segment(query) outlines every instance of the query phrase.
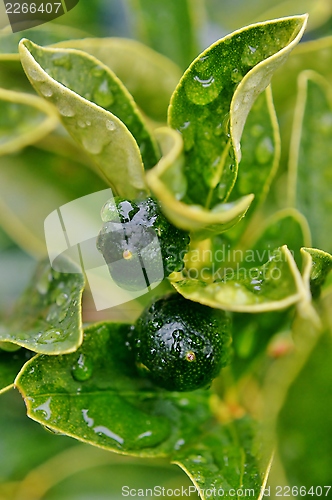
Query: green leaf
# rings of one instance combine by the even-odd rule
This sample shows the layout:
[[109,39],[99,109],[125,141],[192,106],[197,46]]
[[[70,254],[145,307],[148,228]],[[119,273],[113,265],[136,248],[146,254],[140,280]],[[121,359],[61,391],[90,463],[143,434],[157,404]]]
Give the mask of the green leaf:
[[328,436],[332,435],[332,410],[331,395],[332,373],[331,365],[332,347],[331,334],[322,337],[288,391],[277,424],[278,443],[279,453],[290,486],[304,485],[308,490],[313,485],[315,493],[317,486],[321,486],[324,496],[329,495],[325,485],[330,485],[331,476],[330,459],[332,452],[332,444]]
[[301,249],[311,255],[312,259],[312,265],[310,275],[310,284],[311,292],[314,298],[318,297],[320,293],[321,288],[325,281],[329,272],[331,271],[332,267],[332,256],[324,251],[318,249],[308,248]]
[[0,88],[0,155],[12,153],[23,148],[28,145],[38,141],[43,137],[51,132],[58,124],[58,118],[55,108],[40,98],[19,92],[10,91]]
[[[84,53],[68,49],[48,49],[39,47],[26,40],[22,40],[19,45],[22,65],[35,89],[48,100],[57,106],[63,123],[70,134],[92,158],[119,195],[130,198],[142,196],[146,191],[141,153],[134,137],[123,122],[131,123],[130,127],[134,130],[148,166],[152,165],[156,159],[155,153],[151,138],[142,121],[131,97],[123,85],[109,69],[91,56]],[[110,107],[119,113],[119,117],[109,111]]]
[[228,229],[237,223],[245,214],[253,198],[253,195],[245,196],[234,202],[216,205],[212,210],[207,209],[200,205],[189,205],[180,200],[185,196],[187,185],[187,181],[183,172],[183,144],[181,136],[176,131],[166,128],[157,129],[155,133],[159,141],[163,156],[154,169],[150,170],[147,174],[146,178],[149,186],[152,192],[159,201],[165,214],[174,225],[188,231],[192,231],[194,237],[200,239],[204,239],[214,234],[218,234]]
[[15,378],[22,367],[31,357],[32,353],[24,349],[20,349],[15,352],[11,352],[3,349],[7,343],[0,343],[0,394],[12,388]]
[[[0,223],[13,240],[29,252],[40,257],[44,257],[46,252],[44,226],[44,221],[49,214],[64,204],[86,195],[106,188],[107,186],[98,176],[83,164],[78,150],[75,148],[67,153],[67,143],[55,137],[53,142],[50,135],[47,139],[50,152],[39,150],[33,147],[27,148],[19,154],[1,157],[0,210]],[[83,221],[85,216],[82,212],[81,216]]]
[[216,271],[209,281],[202,272],[202,278],[193,279],[190,275],[190,269],[186,277],[186,269],[181,273],[174,273],[170,278],[172,284],[178,292],[186,298],[212,307],[238,312],[262,312],[283,309],[301,300],[306,295],[301,276],[290,252],[285,246],[274,251],[270,256],[266,264],[248,269],[238,264],[233,268],[226,268]]
[[[279,129],[272,98],[271,88],[269,86],[257,99],[249,113],[243,132],[241,143],[242,153],[242,158],[238,173],[238,177],[228,200],[232,201],[244,195],[252,193],[255,197],[245,217],[233,230],[227,233],[227,238],[234,241],[242,235],[248,225],[253,214],[257,207],[262,204],[268,194],[271,183],[276,173],[279,164],[280,154],[280,140]],[[219,184],[218,189],[220,193],[225,186]],[[273,247],[281,246],[282,243]]]
[[111,69],[126,87],[142,110],[151,118],[160,122],[165,122],[167,117],[167,110],[171,96],[182,75],[181,71],[172,61],[135,40],[115,38],[86,38],[81,40],[72,40],[56,44],[54,48],[71,48],[81,50],[93,56]]
[[[253,25],[235,32],[218,41],[201,54],[186,71],[173,95],[169,111],[169,125],[180,131],[183,137],[186,158],[185,173],[188,180],[187,198],[193,203],[197,203],[206,207],[215,205],[227,199],[236,179],[239,161],[241,157],[240,140],[247,116],[256,98],[268,85],[274,72],[284,61],[302,36],[306,23],[307,16],[297,16]],[[218,188],[220,183],[223,187],[221,197]]]
[[82,343],[83,335],[81,320],[81,297],[84,286],[84,278],[77,267],[62,258],[61,265],[65,272],[54,271],[50,266],[49,261],[41,263],[38,267],[35,275],[32,279],[32,283],[23,295],[17,305],[16,310],[9,319],[0,326],[0,341],[13,343],[39,353],[56,354],[72,352]]
[[167,3],[162,0],[130,0],[132,21],[135,25],[138,34],[137,38],[157,51],[164,54],[184,68],[186,67],[197,53],[196,47],[195,32],[193,22],[195,5],[189,0],[168,0]]
[[289,193],[290,203],[294,205],[304,214],[308,221],[312,235],[313,245],[332,253],[332,246],[330,234],[330,230],[332,223],[332,203],[330,195],[332,151],[332,86],[319,75],[311,71],[306,71],[300,74],[298,83],[299,87],[299,93],[295,110],[289,162]]
[[260,471],[260,458],[257,443],[255,443],[256,435],[256,426],[250,418],[246,417],[228,424],[218,425],[194,444],[183,448],[173,458],[173,462],[181,467],[188,475],[196,487],[202,500],[211,499],[216,500],[223,496],[228,497],[233,495],[238,498],[241,494],[239,490],[247,490],[246,495],[257,499],[267,478]]
[[53,357],[41,355],[28,362],[18,376],[15,383],[25,400],[29,417],[52,429],[93,445],[120,453],[144,456],[163,456],[172,453],[185,443],[196,437],[200,427],[210,416],[208,401],[210,393],[206,391],[196,391],[192,393],[172,393],[155,388],[150,381],[139,377],[135,365],[132,352],[126,346],[129,325],[103,323],[86,328],[83,346],[73,354]]
[[289,248],[299,269],[302,269],[302,256],[301,247],[306,246],[311,244],[311,239],[310,230],[305,217],[295,209],[289,208],[277,212],[266,221],[251,237],[251,242],[246,243],[249,248],[245,252],[245,256],[243,264],[247,266],[260,265],[265,261],[275,248],[285,245]]

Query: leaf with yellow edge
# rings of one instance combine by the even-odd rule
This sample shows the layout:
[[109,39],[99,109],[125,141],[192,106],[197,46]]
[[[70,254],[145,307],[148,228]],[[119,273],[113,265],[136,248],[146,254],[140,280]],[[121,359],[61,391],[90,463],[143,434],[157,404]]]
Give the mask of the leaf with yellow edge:
[[288,247],[284,246],[272,253],[268,261],[263,266],[247,269],[238,265],[234,268],[223,269],[220,273],[216,271],[210,279],[202,269],[200,278],[194,278],[190,276],[190,269],[171,275],[170,279],[172,284],[178,292],[186,298],[212,307],[238,312],[262,312],[283,309],[300,301],[307,300],[307,291],[304,286],[302,278]]
[[237,223],[245,214],[253,198],[253,195],[245,196],[234,202],[216,205],[212,210],[207,209],[200,205],[188,205],[181,200],[186,191],[187,185],[186,178],[183,173],[183,146],[182,139],[179,133],[169,128],[165,128],[157,129],[155,133],[163,152],[163,156],[154,169],[147,172],[146,178],[150,189],[159,201],[165,214],[172,223],[182,229],[192,232],[195,238],[204,239],[214,234],[218,234],[228,229]]
[[59,122],[57,113],[54,107],[38,97],[24,93],[12,91],[0,88],[0,155],[4,155],[12,153],[38,141],[49,133],[57,126]]
[[110,68],[120,79],[127,88],[139,106],[149,117],[160,122],[166,122],[168,105],[172,94],[181,77],[182,73],[178,66],[169,59],[137,41],[129,39],[117,38],[85,38],[78,40],[72,40],[55,44],[54,48],[69,48],[78,49],[90,54]]
[[[90,156],[119,195],[129,198],[135,198],[147,194],[142,159],[138,144],[124,122],[131,123],[140,144],[150,159],[154,153],[153,144],[133,100],[121,83],[104,65],[92,57],[82,52],[66,49],[48,49],[40,47],[27,40],[21,40],[19,47],[22,65],[33,87],[46,99],[56,105],[61,116],[62,123],[70,134]],[[120,118],[107,109],[115,107]],[[116,91],[117,103],[113,94]]]
[[[197,57],[184,74],[172,97],[169,109],[169,125],[180,132],[183,136],[186,161],[184,173],[187,179],[188,185],[186,196],[191,203],[201,204],[206,207],[213,207],[221,202],[226,201],[234,185],[241,156],[240,140],[247,116],[256,98],[269,84],[274,73],[287,58],[291,51],[301,39],[306,25],[307,15],[278,19],[248,26],[226,36],[212,45]],[[221,183],[224,187],[221,194],[218,188]]]

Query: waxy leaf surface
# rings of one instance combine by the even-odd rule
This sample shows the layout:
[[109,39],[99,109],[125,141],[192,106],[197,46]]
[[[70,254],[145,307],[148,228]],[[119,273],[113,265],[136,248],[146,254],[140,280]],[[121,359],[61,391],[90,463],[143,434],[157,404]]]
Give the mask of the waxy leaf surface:
[[67,273],[60,273],[52,269],[48,261],[40,264],[30,286],[23,295],[17,305],[16,310],[8,320],[0,325],[0,341],[13,343],[38,353],[57,354],[75,351],[82,342],[83,334],[81,319],[81,297],[84,286],[84,278],[77,268],[63,259],[62,264],[64,270],[68,269]]
[[82,50],[90,54],[110,68],[123,83],[134,98],[139,107],[151,118],[160,122],[166,122],[168,105],[172,94],[182,75],[181,70],[172,61],[144,45],[134,40],[115,38],[87,38],[80,40],[73,40],[59,43],[54,47],[64,47]]
[[230,268],[221,269],[215,272],[213,277],[209,278],[206,274],[202,272],[202,278],[190,278],[190,269],[181,273],[174,273],[170,281],[177,291],[186,298],[212,307],[238,312],[262,312],[283,309],[299,301],[304,294],[302,280],[293,258],[287,247],[282,247],[271,254],[267,263],[261,266],[248,269],[239,264],[234,269]]
[[52,429],[93,445],[120,453],[144,456],[158,456],[169,455],[197,436],[201,425],[209,419],[208,399],[210,395],[208,391],[196,391],[192,393],[173,393],[155,388],[150,381],[139,377],[133,356],[127,345],[128,325],[122,324],[102,323],[90,327],[85,331],[83,345],[73,354],[53,357],[41,355],[36,357],[28,363],[17,377],[15,384],[24,397],[28,413],[31,418]]
[[[249,26],[233,33],[215,43],[195,59],[183,76],[173,95],[169,111],[169,125],[182,133],[186,160],[184,172],[188,180],[187,201],[209,207],[226,200],[232,189],[237,176],[238,164],[241,158],[240,141],[246,118],[256,98],[269,84],[274,72],[285,60],[290,52],[300,40],[306,24],[306,16],[296,16]],[[218,191],[220,184],[224,189]]]
[[215,234],[219,234],[233,226],[244,216],[254,196],[252,195],[245,196],[233,202],[217,205],[212,210],[207,209],[200,205],[188,205],[182,199],[185,195],[187,188],[187,181],[183,171],[183,144],[181,136],[175,131],[167,127],[156,130],[156,135],[160,143],[163,156],[154,169],[150,170],[147,174],[147,182],[152,192],[160,202],[163,210],[170,221],[176,226],[188,231],[191,231],[196,239],[204,239]]
[[210,499],[217,500],[223,490],[223,497],[231,496],[233,491],[237,489],[252,489],[254,498],[258,498],[264,481],[264,475],[260,471],[259,455],[257,443],[255,443],[256,424],[249,418],[245,417],[227,424],[221,424],[217,426],[210,432],[204,435],[193,445],[180,450],[173,459],[174,463],[178,464],[188,475],[196,486],[202,500]]
[[52,131],[59,123],[57,114],[55,108],[36,96],[32,96],[24,93],[7,90],[0,88],[0,156],[7,154],[12,153],[38,141]]
[[[138,143],[147,166],[152,166],[157,160],[156,152],[149,134],[141,118],[133,100],[123,85],[109,69],[91,56],[84,53],[68,49],[48,49],[40,47],[27,40],[22,40],[20,44],[20,54],[23,67],[34,88],[49,101],[56,105],[61,116],[62,122],[70,134],[92,158],[119,195],[134,198],[146,192],[142,159]],[[135,132],[138,144],[124,122]],[[108,109],[114,109],[115,114]]]

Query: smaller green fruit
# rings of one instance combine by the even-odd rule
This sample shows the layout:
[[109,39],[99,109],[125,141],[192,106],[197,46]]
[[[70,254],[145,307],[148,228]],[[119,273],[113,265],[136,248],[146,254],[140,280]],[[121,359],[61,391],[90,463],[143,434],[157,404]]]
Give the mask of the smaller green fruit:
[[230,333],[230,322],[224,311],[218,310],[184,299],[181,295],[175,294],[157,301],[144,311],[136,323],[134,331],[134,346],[137,366],[145,371],[145,375],[152,379],[158,386],[175,391],[189,391],[208,386],[219,373],[221,368],[227,364],[229,359],[231,338]]

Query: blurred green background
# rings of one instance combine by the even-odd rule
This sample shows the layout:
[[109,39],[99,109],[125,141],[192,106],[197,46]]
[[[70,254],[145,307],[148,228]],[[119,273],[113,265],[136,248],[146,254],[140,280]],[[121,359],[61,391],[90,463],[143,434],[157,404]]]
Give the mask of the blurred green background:
[[[304,41],[332,35],[332,2],[328,0],[291,0],[287,1],[261,0],[96,0],[80,0],[77,6],[64,16],[43,26],[42,30],[30,30],[12,36],[13,44],[23,36],[45,42],[90,36],[95,37],[128,37],[141,41],[170,58],[184,70],[201,50],[229,32],[252,22],[306,12],[310,13],[309,26]],[[0,396],[0,500],[105,500],[122,498],[121,487],[126,484],[132,488],[152,488],[156,485],[172,488],[191,485],[190,481],[178,467],[161,460],[136,459],[119,456],[81,444],[67,437],[54,435],[26,417],[24,404],[19,394],[12,390]],[[8,234],[8,227],[0,228],[0,318],[10,314],[16,299],[29,281],[39,254],[29,245],[23,250],[20,245],[20,234]],[[50,169],[39,182],[47,183],[53,189],[65,192],[67,188],[60,182],[54,189],[56,177],[51,168],[50,147],[44,144],[41,149],[29,148],[28,155],[33,169],[39,161]],[[16,183],[15,170],[10,166],[20,162],[19,154],[10,158],[0,157],[0,183],[11,181],[11,196],[14,203],[21,203],[20,182]],[[17,85],[16,76],[22,77],[15,62],[0,62],[0,84],[8,88]],[[84,166],[90,181],[79,180],[77,188],[65,193],[65,199],[74,199],[77,194],[81,196],[91,189],[90,175],[97,188],[103,185],[100,179]],[[68,151],[61,158],[60,170],[70,179],[67,168],[81,162]],[[46,217],[43,199],[35,200],[34,192],[30,191],[28,201],[35,204],[41,221]],[[4,180],[1,176],[1,166],[14,174]],[[0,212],[0,223],[6,218],[6,214]]]

